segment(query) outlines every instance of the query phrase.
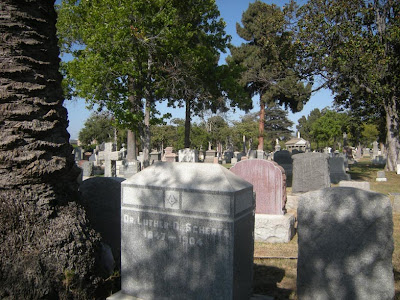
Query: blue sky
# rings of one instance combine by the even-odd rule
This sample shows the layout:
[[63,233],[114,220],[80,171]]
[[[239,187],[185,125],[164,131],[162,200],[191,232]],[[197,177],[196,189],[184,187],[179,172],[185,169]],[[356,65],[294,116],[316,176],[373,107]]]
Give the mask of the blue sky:
[[[249,3],[256,2],[253,0],[215,0],[218,6],[222,17],[227,24],[226,29],[227,34],[232,35],[232,43],[237,46],[241,44],[243,41],[236,33],[236,23],[240,22],[242,14],[248,7]],[[82,98],[77,100],[69,101],[65,101],[64,105],[68,111],[69,126],[68,129],[72,139],[77,139],[79,131],[83,126],[86,119],[90,116],[91,112],[85,106],[85,102]],[[321,109],[327,106],[331,106],[333,98],[329,90],[322,90],[315,94],[314,94],[301,112],[294,114],[289,111],[289,117],[295,124],[293,129],[295,129],[298,119],[309,114],[313,109],[317,108]],[[160,103],[157,108],[163,113],[170,112],[173,116],[173,118],[184,118],[184,109],[171,109]],[[238,110],[235,113],[228,113],[228,119],[233,120],[238,120],[245,113]],[[266,0],[262,2],[269,4],[275,4],[281,6],[289,1],[275,0],[277,1]],[[259,102],[257,97],[253,97],[254,112],[259,109]],[[61,2],[57,0],[56,3]],[[304,1],[298,1],[299,3]]]

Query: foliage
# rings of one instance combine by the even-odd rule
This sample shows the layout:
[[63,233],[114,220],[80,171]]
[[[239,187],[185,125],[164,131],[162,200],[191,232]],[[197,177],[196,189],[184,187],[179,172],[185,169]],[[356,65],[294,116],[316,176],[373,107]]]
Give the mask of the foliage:
[[376,119],[382,112],[386,122],[386,142],[388,146],[388,154],[387,167],[390,171],[395,169],[399,149],[399,124],[400,36],[400,2],[391,0],[364,1],[354,0],[327,1],[317,0],[311,0],[300,9],[299,22],[300,33],[299,45],[303,45],[305,74],[323,79],[324,85],[330,88],[335,95],[335,101],[361,117],[366,118],[372,117]]
[[104,112],[102,113],[92,113],[90,117],[85,121],[84,126],[79,133],[79,140],[85,145],[90,145],[95,141],[96,144],[100,144],[104,142],[109,142],[113,140],[114,136],[114,129],[112,116],[108,113]]
[[361,134],[362,138],[362,143],[367,146],[370,146],[373,142],[378,140],[379,132],[377,127],[375,124],[371,124],[365,123],[362,126],[362,130]]
[[263,143],[267,143],[267,149],[271,151],[274,149],[276,139],[283,140],[289,140],[291,136],[292,132],[291,128],[294,123],[288,119],[288,112],[282,109],[276,105],[271,106],[267,106],[265,112],[265,129],[266,141]]
[[313,123],[322,116],[321,112],[318,108],[314,108],[307,117],[303,116],[298,120],[298,124],[296,128],[300,133],[301,137],[307,140],[311,141],[311,134]]
[[294,112],[300,111],[308,100],[311,92],[311,85],[303,82],[297,71],[298,60],[297,45],[294,41],[294,30],[292,21],[293,13],[297,5],[292,1],[282,10],[275,5],[268,5],[260,1],[250,3],[248,8],[242,15],[242,26],[237,24],[237,34],[247,42],[238,47],[230,46],[231,56],[227,58],[228,64],[235,66],[242,71],[239,82],[251,96],[258,94],[260,98],[259,148],[263,146],[265,105],[284,105]]
[[[170,125],[157,125],[151,127],[152,141],[152,149],[156,149],[160,150],[166,147],[171,146],[176,150],[184,148],[184,140],[185,120],[181,119],[172,119]],[[197,149],[206,149],[208,143],[209,137],[204,124],[198,124],[194,123],[191,127],[191,134],[192,138],[191,141],[190,148]]]
[[[145,158],[148,162],[150,143],[150,125],[157,123],[155,117],[158,113],[155,109],[156,100],[162,101],[168,97],[180,100],[184,96],[172,93],[172,88],[176,83],[179,88],[185,85],[186,78],[194,78],[196,83],[187,83],[188,89],[206,77],[198,74],[201,65],[208,61],[217,61],[217,51],[225,48],[227,39],[224,35],[224,22],[218,18],[219,13],[214,0],[192,0],[188,1],[168,0],[147,1],[143,0],[116,0],[86,1],[64,0],[59,10],[58,31],[62,52],[72,54],[73,59],[63,65],[69,97],[80,97],[107,109],[112,112],[120,125],[135,131],[139,131]],[[207,64],[203,72],[207,72],[216,65]],[[202,91],[196,90],[197,96]]]
[[235,149],[239,151],[243,151],[243,137],[245,137],[246,147],[250,147],[252,150],[256,146],[256,142],[258,137],[258,123],[257,119],[258,117],[258,113],[252,113],[246,115],[242,117],[240,121],[233,121],[232,138]]
[[218,147],[218,145],[223,143],[227,144],[227,140],[229,135],[229,126],[225,120],[221,116],[217,115],[216,116],[210,117],[207,121],[206,125],[207,127],[207,131],[209,135],[209,142],[216,147]]
[[315,121],[312,125],[311,136],[313,141],[316,142],[319,147],[323,147],[332,146],[332,148],[336,149],[337,143],[342,141],[343,133],[347,131],[348,122],[348,118],[347,114],[343,113],[339,113],[332,110],[324,110],[322,116]]

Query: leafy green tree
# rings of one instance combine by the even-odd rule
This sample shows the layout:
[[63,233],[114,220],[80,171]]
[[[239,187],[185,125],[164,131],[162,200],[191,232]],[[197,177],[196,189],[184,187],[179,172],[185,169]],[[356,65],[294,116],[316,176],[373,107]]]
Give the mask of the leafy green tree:
[[298,124],[296,128],[300,133],[301,137],[311,142],[311,134],[313,123],[322,116],[321,112],[318,108],[314,108],[307,117],[303,116],[298,120]]
[[200,149],[204,150],[207,149],[209,139],[209,135],[207,131],[207,129],[204,123],[199,123],[201,124],[194,123],[191,127],[191,137],[192,135],[191,142],[191,147],[200,150]]
[[260,102],[258,149],[262,150],[264,143],[264,130],[265,106],[275,104],[284,105],[294,112],[300,111],[311,96],[311,84],[305,84],[296,69],[299,62],[297,53],[298,47],[294,41],[293,14],[296,8],[296,4],[292,1],[282,10],[275,5],[269,5],[260,1],[249,4],[248,8],[242,15],[243,28],[238,23],[236,27],[238,35],[247,42],[238,47],[230,46],[231,54],[227,59],[229,65],[237,66],[242,72],[239,82],[251,96],[259,94]]
[[388,146],[387,170],[394,171],[399,154],[399,125],[400,31],[400,2],[391,0],[362,1],[356,0],[310,0],[300,9],[299,22],[300,34],[299,45],[303,46],[304,52],[305,74],[323,79],[324,85],[330,88],[335,96],[335,101],[354,112],[357,112],[360,118],[374,117],[382,111],[386,120],[386,142]]
[[235,149],[239,151],[244,151],[244,142],[252,149],[255,145],[255,144],[258,139],[258,113],[250,113],[242,117],[240,121],[233,121],[232,138]]
[[347,114],[343,113],[339,113],[332,110],[323,110],[323,115],[314,122],[311,127],[311,136],[313,141],[316,142],[319,147],[323,147],[332,146],[335,150],[337,147],[337,143],[341,140],[343,136],[343,132],[347,132],[348,121],[347,123],[348,118]]
[[371,124],[365,123],[363,124],[362,125],[362,130],[361,134],[362,138],[361,142],[365,145],[371,145],[373,142],[378,140],[379,135],[378,126],[374,125],[376,124]]
[[109,142],[114,140],[115,128],[113,124],[112,116],[110,114],[102,112],[104,113],[92,113],[90,117],[85,121],[84,126],[79,133],[79,140],[85,145],[90,145],[94,140],[99,144],[105,142]]
[[152,149],[157,149],[161,151],[163,151],[166,147],[171,146],[175,148],[175,142],[177,139],[177,130],[176,126],[170,125],[160,124],[158,125],[152,126],[151,128],[152,142],[151,140]]
[[[157,100],[162,100],[176,95],[171,94],[171,85],[184,78],[179,72],[176,77],[166,75],[171,74],[169,67],[174,66],[176,61],[189,65],[198,59],[200,64],[209,55],[214,55],[218,48],[224,48],[225,37],[221,29],[224,22],[218,21],[218,12],[214,0],[201,1],[197,0],[184,1],[172,0],[147,1],[143,0],[114,0],[86,1],[64,0],[59,11],[60,19],[58,27],[60,40],[64,53],[72,53],[73,59],[64,66],[68,86],[72,96],[77,96],[106,108],[112,112],[119,123],[133,132],[139,132],[144,156],[144,165],[147,166],[149,161],[150,135],[150,127],[156,115],[155,104]],[[189,74],[201,79],[205,77],[195,75],[197,70],[194,66]],[[209,47],[216,47],[211,51]]]
[[288,112],[282,109],[276,105],[271,106],[267,106],[265,112],[265,127],[266,141],[264,142],[266,145],[268,150],[274,150],[275,141],[278,137],[279,140],[289,140],[291,136],[292,132],[291,128],[294,123],[288,119]]
[[223,144],[228,138],[229,134],[229,127],[227,123],[224,119],[224,118],[218,115],[208,118],[207,123],[207,132],[208,130],[210,140],[209,141],[210,145],[214,145],[215,147],[214,149],[218,148],[218,146]]

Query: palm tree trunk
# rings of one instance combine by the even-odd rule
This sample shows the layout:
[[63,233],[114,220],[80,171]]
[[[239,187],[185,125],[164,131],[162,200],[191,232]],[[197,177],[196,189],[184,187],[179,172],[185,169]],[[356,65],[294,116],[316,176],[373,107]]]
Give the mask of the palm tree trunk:
[[[57,298],[76,297],[78,292],[83,297],[92,298],[95,260],[99,246],[99,239],[88,226],[83,209],[75,202],[78,198],[78,186],[76,181],[79,171],[74,162],[69,143],[69,135],[66,129],[68,123],[66,109],[62,106],[63,102],[55,24],[56,16],[54,9],[54,1],[42,0],[33,1],[25,0],[2,0],[0,6],[0,99],[0,298],[21,299]],[[68,270],[71,284],[75,286],[75,290],[66,286],[64,279]]]

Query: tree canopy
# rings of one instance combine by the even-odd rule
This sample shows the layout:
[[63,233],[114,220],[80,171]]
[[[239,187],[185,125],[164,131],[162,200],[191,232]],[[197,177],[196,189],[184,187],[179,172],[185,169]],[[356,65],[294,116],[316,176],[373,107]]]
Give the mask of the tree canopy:
[[378,116],[381,111],[386,121],[386,142],[388,146],[387,169],[394,171],[399,152],[399,127],[400,31],[400,2],[391,0],[362,1],[356,0],[310,0],[300,9],[299,20],[300,39],[299,44],[303,45],[305,73],[316,78],[323,79],[323,83],[333,91],[336,103],[345,107],[365,118]]
[[112,121],[112,117],[107,113],[92,113],[89,118],[85,121],[84,126],[79,133],[79,140],[85,145],[90,145],[95,140],[98,145],[104,142],[109,142],[113,140],[115,131]]
[[297,67],[299,63],[298,48],[295,42],[295,29],[291,20],[296,7],[292,0],[282,11],[277,5],[269,5],[260,1],[249,4],[248,8],[242,15],[242,25],[236,24],[237,34],[247,42],[237,47],[230,46],[231,56],[227,58],[228,65],[236,66],[242,71],[239,82],[251,96],[260,95],[259,137],[259,150],[263,149],[265,106],[275,104],[284,105],[294,112],[300,111],[311,96],[311,84],[305,84],[297,71]]
[[[69,97],[80,97],[107,109],[113,113],[117,121],[126,128],[139,132],[144,152],[145,162],[149,159],[151,116],[156,117],[155,102],[169,98],[177,101],[188,95],[171,92],[175,83],[180,87],[185,85],[190,92],[198,98],[202,92],[201,88],[194,90],[194,83],[188,82],[186,78],[193,78],[195,83],[203,83],[205,77],[198,73],[201,65],[206,62],[204,72],[214,73],[219,50],[225,50],[227,40],[224,30],[225,23],[219,17],[219,12],[214,0],[169,1],[165,0],[148,1],[142,0],[117,0],[87,1],[65,0],[59,8],[58,30],[62,52],[72,54],[73,59],[63,65]],[[209,88],[210,84],[204,84],[199,86]]]

